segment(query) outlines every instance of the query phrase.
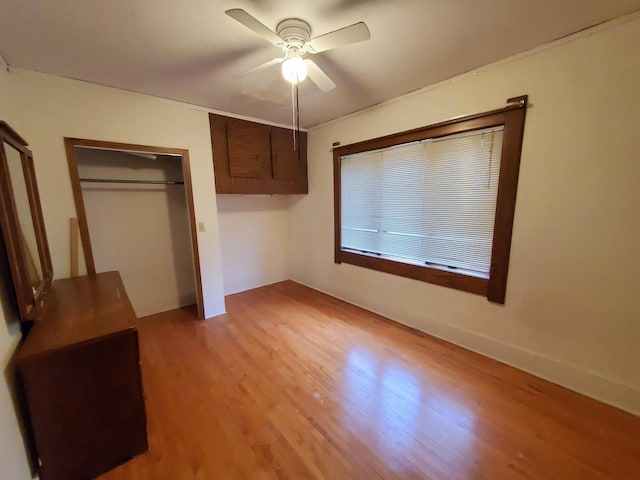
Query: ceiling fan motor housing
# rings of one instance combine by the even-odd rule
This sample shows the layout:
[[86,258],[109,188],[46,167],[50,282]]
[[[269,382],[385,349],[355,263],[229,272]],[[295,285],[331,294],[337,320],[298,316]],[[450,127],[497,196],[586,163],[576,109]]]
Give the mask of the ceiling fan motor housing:
[[308,43],[311,35],[311,28],[309,24],[303,20],[295,18],[289,18],[282,21],[277,25],[276,30],[277,35],[284,40],[283,49],[286,56],[291,56],[290,53],[302,55],[306,52]]

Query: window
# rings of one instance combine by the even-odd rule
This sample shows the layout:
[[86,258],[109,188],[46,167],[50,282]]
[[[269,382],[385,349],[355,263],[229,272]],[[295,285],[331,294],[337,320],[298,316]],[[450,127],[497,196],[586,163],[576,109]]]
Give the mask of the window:
[[519,161],[527,99],[525,95],[509,100],[507,107],[414,130],[334,149],[335,217],[335,261],[349,263],[487,296],[490,301],[504,303]]

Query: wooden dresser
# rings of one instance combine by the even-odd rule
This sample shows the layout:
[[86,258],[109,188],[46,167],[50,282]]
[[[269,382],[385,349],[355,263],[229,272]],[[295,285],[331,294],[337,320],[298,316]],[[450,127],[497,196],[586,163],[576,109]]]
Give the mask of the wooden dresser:
[[147,450],[146,417],[139,359],[138,337],[135,325],[136,317],[117,271],[53,281],[43,313],[32,328],[18,354],[17,365],[22,378],[40,465],[40,480],[68,480],[92,478]]

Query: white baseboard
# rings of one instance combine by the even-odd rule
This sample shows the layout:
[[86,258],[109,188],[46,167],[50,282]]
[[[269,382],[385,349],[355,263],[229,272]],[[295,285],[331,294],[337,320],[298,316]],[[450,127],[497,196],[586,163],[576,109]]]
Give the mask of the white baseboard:
[[501,342],[492,338],[432,319],[426,316],[421,316],[421,325],[416,325],[398,318],[390,318],[388,314],[373,309],[368,306],[360,304],[335,292],[329,291],[296,279],[291,279],[303,285],[388,318],[394,321],[501,362],[625,411],[640,416],[640,390],[601,376],[529,351]]

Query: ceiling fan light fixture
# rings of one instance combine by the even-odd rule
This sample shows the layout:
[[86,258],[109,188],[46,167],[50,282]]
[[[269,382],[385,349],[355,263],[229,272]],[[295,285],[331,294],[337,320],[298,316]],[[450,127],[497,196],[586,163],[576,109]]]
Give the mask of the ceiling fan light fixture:
[[313,60],[303,58],[304,56],[323,52],[337,48],[370,39],[371,35],[368,28],[364,22],[360,22],[311,38],[312,29],[310,24],[304,20],[294,17],[286,18],[278,23],[275,32],[262,23],[243,9],[236,8],[224,11],[227,15],[282,50],[283,57],[271,60],[248,71],[251,72],[258,71],[276,64],[281,64],[283,77],[294,86],[309,76],[310,80],[326,93],[337,86]]
[[307,66],[304,60],[299,56],[293,56],[286,59],[282,64],[282,74],[285,79],[292,84],[296,84],[306,79],[307,75]]

